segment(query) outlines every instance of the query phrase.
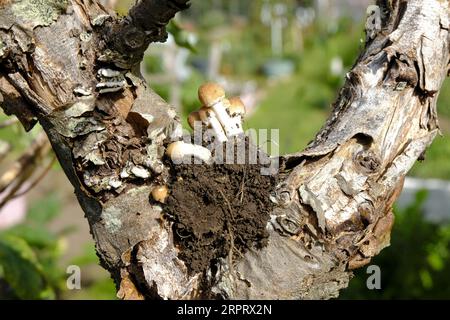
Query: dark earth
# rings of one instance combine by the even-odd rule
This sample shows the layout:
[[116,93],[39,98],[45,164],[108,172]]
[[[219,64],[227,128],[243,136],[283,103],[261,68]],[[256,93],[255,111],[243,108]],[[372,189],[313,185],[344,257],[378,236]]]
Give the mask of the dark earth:
[[167,202],[166,213],[174,222],[173,226],[175,242],[180,249],[179,257],[184,260],[190,272],[205,272],[219,257],[236,260],[250,248],[260,248],[266,245],[268,236],[266,228],[273,206],[269,198],[276,185],[276,177],[261,174],[261,165],[239,165],[235,164],[209,165],[173,165],[173,173],[174,181],[170,188],[171,192]]

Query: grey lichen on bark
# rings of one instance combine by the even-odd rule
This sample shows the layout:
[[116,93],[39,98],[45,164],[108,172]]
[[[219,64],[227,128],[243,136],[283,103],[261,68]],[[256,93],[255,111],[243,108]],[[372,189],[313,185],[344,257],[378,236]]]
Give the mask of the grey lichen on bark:
[[[167,184],[172,174],[162,161],[165,145],[179,136],[180,122],[174,110],[148,87],[137,70],[144,51],[151,42],[164,41],[166,34],[164,27],[178,11],[187,8],[188,0],[138,1],[126,18],[120,18],[93,0],[42,0],[38,3],[47,8],[45,17],[37,10],[29,11],[28,0],[0,2],[0,88],[6,113],[16,115],[29,130],[37,119],[45,130],[86,214],[102,265],[110,271],[118,287],[120,298],[146,298],[182,299],[208,297],[269,299],[331,298],[348,285],[352,269],[365,265],[388,244],[394,218],[391,209],[401,189],[404,176],[438,133],[436,103],[441,85],[448,72],[449,57],[448,0],[379,1],[369,14],[366,46],[350,72],[327,122],[311,144],[301,152],[281,157],[280,183],[275,191],[277,206],[266,226],[270,235],[267,247],[248,251],[242,259],[229,266],[229,259],[220,260],[206,275],[189,273],[174,244],[171,223],[164,218],[161,207],[148,199],[154,185]],[[23,7],[20,13],[15,12],[14,5]]]

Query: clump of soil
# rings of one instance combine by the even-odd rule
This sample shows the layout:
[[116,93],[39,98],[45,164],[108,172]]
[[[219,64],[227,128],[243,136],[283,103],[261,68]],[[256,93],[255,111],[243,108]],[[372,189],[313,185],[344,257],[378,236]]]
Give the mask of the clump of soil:
[[268,236],[266,228],[273,205],[269,199],[270,193],[275,188],[276,180],[273,176],[266,176],[261,174],[262,165],[250,165],[224,164],[222,165],[179,165],[173,166],[175,181],[170,187],[171,193],[167,201],[167,214],[175,221],[173,226],[176,244],[180,247],[181,251],[179,257],[183,259],[191,272],[204,272],[218,257],[237,259],[251,247],[259,248],[266,245]]

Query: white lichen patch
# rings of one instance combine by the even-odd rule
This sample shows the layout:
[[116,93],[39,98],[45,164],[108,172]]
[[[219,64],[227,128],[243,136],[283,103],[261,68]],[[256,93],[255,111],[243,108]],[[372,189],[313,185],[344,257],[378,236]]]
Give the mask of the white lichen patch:
[[370,5],[367,9],[367,10],[366,32],[369,39],[374,39],[376,36],[381,30],[381,23],[382,25],[381,16],[381,11],[379,6],[375,5]]
[[6,45],[0,40],[0,59],[4,58],[5,57],[7,53],[6,49]]
[[114,189],[119,189],[122,185],[122,181],[118,180],[120,179],[115,178],[111,178],[109,181],[109,185]]
[[146,179],[147,179],[151,176],[150,171],[140,166],[135,166],[131,168],[131,173],[135,176],[139,178]]
[[120,218],[120,217],[122,213],[120,209],[113,206],[104,209],[102,213],[102,218],[104,222],[105,226],[109,233],[115,233],[119,231],[122,226],[122,222]]
[[120,174],[120,177],[123,179],[129,178],[130,177],[130,173],[128,172],[127,168],[126,168],[122,169],[122,170]]
[[103,158],[99,150],[97,149],[96,149],[91,152],[87,154],[84,158],[85,161],[88,161],[93,163],[93,164],[98,166],[105,165],[106,163]]
[[142,194],[146,194],[147,195],[150,193],[151,189],[149,186],[143,186],[139,187],[136,187],[129,190],[126,194],[130,197],[136,197]]
[[68,0],[22,0],[20,1],[16,1],[11,7],[13,13],[16,17],[24,22],[32,28],[39,26],[47,26],[51,24],[58,19],[59,15],[64,12],[68,4]]
[[102,14],[100,15],[99,15],[94,18],[93,18],[91,22],[93,26],[102,26],[107,20],[111,18],[111,16],[106,14]]
[[92,38],[92,33],[88,32],[82,32],[80,35],[80,40],[84,42],[89,42]]
[[168,108],[167,111],[167,113],[170,118],[175,119],[177,117],[177,113],[175,109],[171,107],[172,108]]

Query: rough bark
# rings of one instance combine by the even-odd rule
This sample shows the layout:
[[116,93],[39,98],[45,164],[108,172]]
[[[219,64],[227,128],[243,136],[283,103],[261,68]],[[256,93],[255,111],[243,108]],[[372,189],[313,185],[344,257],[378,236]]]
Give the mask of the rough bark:
[[267,226],[270,235],[267,247],[249,251],[231,266],[225,258],[208,275],[190,274],[174,245],[171,224],[163,216],[161,207],[149,201],[149,194],[154,185],[169,182],[171,173],[162,160],[166,143],[180,136],[180,122],[174,110],[148,87],[140,75],[138,66],[148,43],[165,40],[164,26],[178,11],[187,7],[188,0],[139,0],[127,18],[120,19],[93,0],[30,0],[14,1],[2,0],[0,4],[0,87],[5,113],[16,115],[28,130],[38,120],[45,130],[86,214],[102,265],[110,271],[118,286],[120,298],[142,298],[187,299],[217,296],[230,299],[243,298],[332,298],[347,285],[353,269],[365,265],[388,244],[393,220],[392,205],[401,190],[404,177],[415,161],[421,157],[439,130],[436,112],[436,103],[441,85],[449,70],[449,2],[440,0],[378,1],[381,16],[369,16],[366,46],[350,72],[327,122],[311,144],[302,152],[281,157],[280,183],[274,191],[276,207]]

